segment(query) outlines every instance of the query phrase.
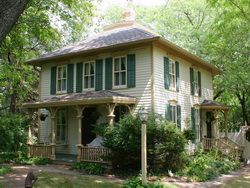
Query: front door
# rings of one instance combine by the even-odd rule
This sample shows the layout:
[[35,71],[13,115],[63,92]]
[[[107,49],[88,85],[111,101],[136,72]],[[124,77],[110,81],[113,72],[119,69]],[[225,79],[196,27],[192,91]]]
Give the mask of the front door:
[[212,117],[212,113],[210,112],[206,112],[207,122],[206,120],[207,130],[207,138],[212,138],[212,123],[211,119]]
[[95,134],[91,131],[95,128],[92,125],[96,124],[96,121],[94,117],[93,119],[93,113],[96,112],[96,108],[85,108],[83,112],[82,127],[82,144],[85,145],[90,143],[91,142],[96,138],[96,134]]

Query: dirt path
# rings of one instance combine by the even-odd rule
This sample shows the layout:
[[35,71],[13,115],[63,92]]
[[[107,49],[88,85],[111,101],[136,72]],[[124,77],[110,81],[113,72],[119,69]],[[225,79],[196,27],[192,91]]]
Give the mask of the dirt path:
[[119,179],[107,176],[90,175],[79,172],[78,171],[70,170],[70,166],[64,165],[47,165],[43,166],[35,165],[27,165],[9,164],[5,164],[5,165],[10,167],[14,170],[10,173],[9,173],[2,177],[0,175],[0,182],[9,183],[11,183],[11,185],[7,187],[12,188],[19,188],[24,187],[25,178],[29,172],[33,171],[35,175],[37,175],[42,172],[46,171],[48,172],[52,172],[70,175],[80,176],[79,175],[96,178],[100,180],[103,180],[115,182],[123,182],[124,180]]

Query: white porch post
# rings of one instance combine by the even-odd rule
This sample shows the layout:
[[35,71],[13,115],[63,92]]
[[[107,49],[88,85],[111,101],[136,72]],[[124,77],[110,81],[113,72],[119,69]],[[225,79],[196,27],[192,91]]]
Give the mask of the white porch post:
[[77,116],[76,116],[78,120],[78,144],[76,146],[78,147],[78,151],[77,162],[80,162],[82,158],[81,149],[83,145],[82,144],[82,123],[83,115],[82,117],[83,110],[87,107],[85,106],[76,106],[77,114]]
[[215,111],[215,115],[216,129],[216,137],[219,138],[220,137],[219,126],[218,121],[219,119],[218,114],[219,116],[219,111],[217,110]]
[[224,112],[224,125],[225,133],[225,137],[228,138],[228,133],[227,120],[227,116],[228,112],[226,109]]
[[117,104],[107,104],[108,111],[109,115],[108,114],[109,122],[109,126],[112,128],[114,124],[114,116],[115,118],[114,111]]
[[52,135],[51,140],[51,160],[55,160],[56,159],[55,154],[55,145],[56,147],[55,138],[55,134],[56,122],[57,112],[57,108],[49,108],[48,110],[50,111],[51,115],[51,137]]
[[30,149],[29,145],[33,144],[31,142],[32,133],[31,132],[31,124],[33,119],[33,115],[35,111],[35,109],[27,109],[28,111],[29,124],[28,127],[28,138],[27,142],[28,146],[28,158],[31,157],[30,152],[31,152]]

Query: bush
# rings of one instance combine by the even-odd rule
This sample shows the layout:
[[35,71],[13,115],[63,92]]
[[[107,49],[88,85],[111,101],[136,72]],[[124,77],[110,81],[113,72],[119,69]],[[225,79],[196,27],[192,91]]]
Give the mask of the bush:
[[[35,157],[27,159],[26,163],[31,164],[42,165],[51,164],[52,162],[50,159],[38,157]],[[25,161],[26,160],[22,161],[25,162]]]
[[150,182],[148,182],[144,185],[142,185],[142,181],[140,179],[136,178],[135,178],[133,179],[132,179],[124,184],[123,184],[122,188],[163,188],[172,187],[174,186],[170,186],[164,185],[159,182],[154,183]]
[[6,166],[0,165],[0,176],[1,176],[7,173],[12,171],[12,169],[11,168]]
[[4,114],[6,115],[1,115],[0,120],[0,143],[1,147],[0,148],[0,152],[13,152],[22,151],[26,150],[27,146],[27,135],[28,121],[27,119],[22,117],[21,114]]
[[72,168],[74,169],[81,170],[85,170],[87,173],[92,174],[103,174],[105,172],[105,168],[100,164],[96,163],[78,162],[79,163],[75,163]]
[[[149,118],[147,122],[147,147],[148,163],[149,169],[161,169],[170,170],[170,169],[174,171],[180,168],[182,168],[183,164],[182,154],[185,149],[185,143],[186,141],[182,133],[172,124],[167,124],[163,118],[158,115],[154,115],[154,118]],[[127,115],[122,119],[111,130],[109,127],[105,128],[104,139],[103,146],[111,149],[111,154],[107,158],[112,161],[113,169],[122,169],[126,170],[131,169],[139,170],[141,162],[141,122],[138,115],[134,116],[130,115]]]
[[4,152],[0,153],[0,163],[3,163],[10,162],[17,158],[17,154],[13,152]]

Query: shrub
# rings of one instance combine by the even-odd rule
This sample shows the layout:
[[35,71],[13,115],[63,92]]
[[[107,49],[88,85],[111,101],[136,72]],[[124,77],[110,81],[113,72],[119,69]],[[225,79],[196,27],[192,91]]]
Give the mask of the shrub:
[[[182,154],[185,149],[185,143],[186,141],[182,133],[172,124],[167,124],[164,119],[160,116],[155,114],[154,116],[148,119],[147,124],[147,147],[148,163],[149,169],[154,169],[177,170],[183,166],[182,159]],[[111,130],[109,127],[105,128],[104,139],[103,146],[110,148],[112,152],[107,158],[112,161],[113,169],[122,169],[126,170],[131,169],[139,170],[141,162],[141,122],[138,115],[134,116],[130,115],[127,115],[122,119]]]
[[4,152],[0,153],[0,163],[4,163],[12,161],[17,158],[17,154],[13,152]]
[[142,185],[142,181],[141,180],[137,178],[134,178],[132,179],[124,184],[123,184],[122,188],[165,188],[170,187],[168,188],[172,187],[173,188],[173,186],[169,186],[162,184],[159,182],[154,183],[150,182],[148,182],[144,185]]
[[27,135],[28,121],[27,119],[22,117],[21,114],[4,114],[6,115],[1,115],[0,120],[0,143],[1,147],[0,148],[0,152],[13,152],[22,151],[26,150],[27,146],[26,141],[27,143]]
[[12,171],[12,169],[11,168],[6,166],[0,165],[0,176],[1,176],[7,173]]
[[78,162],[79,163],[75,163],[72,168],[74,169],[81,170],[85,170],[87,173],[92,174],[103,174],[105,172],[105,168],[100,164],[96,163]]
[[52,162],[50,159],[38,157],[35,157],[27,159],[27,163],[30,164],[42,165],[51,164]]

